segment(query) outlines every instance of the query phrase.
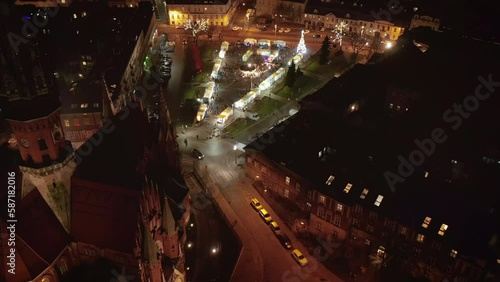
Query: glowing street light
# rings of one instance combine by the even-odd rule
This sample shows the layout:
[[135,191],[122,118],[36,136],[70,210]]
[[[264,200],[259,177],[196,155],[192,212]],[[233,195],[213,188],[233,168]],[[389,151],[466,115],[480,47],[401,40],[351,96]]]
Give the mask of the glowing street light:
[[389,41],[386,45],[386,49],[390,49],[392,47],[392,43],[390,42]]
[[237,159],[236,154],[237,146],[236,143],[233,147],[233,149],[235,157],[235,164],[237,164]]

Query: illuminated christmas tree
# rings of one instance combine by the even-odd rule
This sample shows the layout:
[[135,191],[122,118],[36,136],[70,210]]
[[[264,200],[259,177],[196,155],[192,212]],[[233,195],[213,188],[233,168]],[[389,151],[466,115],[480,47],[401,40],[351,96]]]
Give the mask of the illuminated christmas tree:
[[305,54],[307,50],[306,47],[304,37],[304,30],[302,30],[301,33],[301,37],[299,41],[299,43],[297,47],[297,53],[300,53]]

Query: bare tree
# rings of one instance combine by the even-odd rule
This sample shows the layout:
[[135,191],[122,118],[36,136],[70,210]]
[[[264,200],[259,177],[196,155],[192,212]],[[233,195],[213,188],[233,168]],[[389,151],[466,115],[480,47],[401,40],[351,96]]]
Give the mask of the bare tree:
[[351,35],[349,38],[353,51],[353,60],[355,61],[360,53],[365,50],[368,50],[370,47],[370,41],[368,37],[360,35],[356,33],[356,34]]
[[185,22],[185,28],[191,30],[195,42],[197,42],[198,36],[201,32],[207,32],[209,26],[208,19],[199,19],[194,21],[188,18]]

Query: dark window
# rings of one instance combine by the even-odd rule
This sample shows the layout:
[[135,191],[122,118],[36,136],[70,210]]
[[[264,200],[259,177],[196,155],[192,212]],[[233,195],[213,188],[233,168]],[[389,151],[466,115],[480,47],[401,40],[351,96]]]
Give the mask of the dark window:
[[39,146],[40,150],[47,150],[48,148],[48,147],[44,139],[43,138],[39,138],[38,141]]
[[44,163],[49,163],[51,162],[51,158],[50,158],[49,154],[44,154],[43,156],[42,154],[42,159]]

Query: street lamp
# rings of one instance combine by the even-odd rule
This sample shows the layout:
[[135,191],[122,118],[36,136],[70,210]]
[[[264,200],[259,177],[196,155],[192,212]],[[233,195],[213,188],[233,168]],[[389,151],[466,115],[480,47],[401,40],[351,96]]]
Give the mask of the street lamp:
[[275,24],[275,40],[277,36],[276,31],[277,33],[277,24]]
[[237,158],[236,154],[237,146],[236,143],[233,147],[233,149],[235,157],[235,164],[237,164]]

